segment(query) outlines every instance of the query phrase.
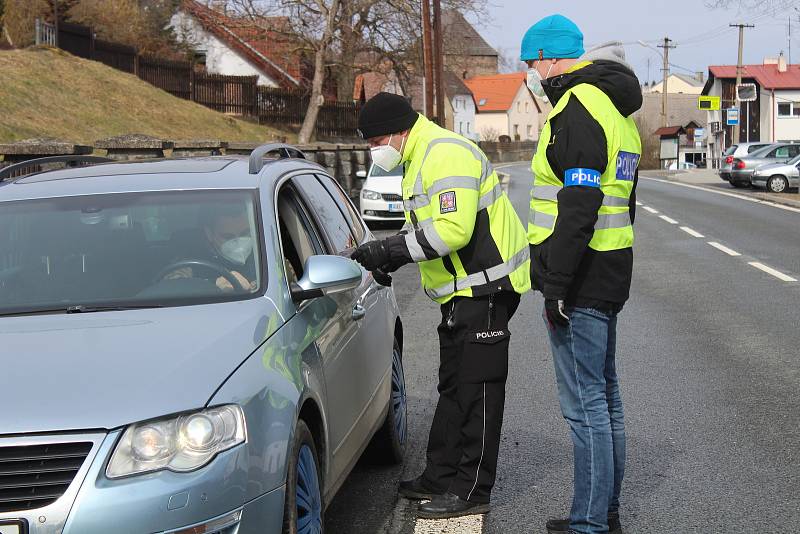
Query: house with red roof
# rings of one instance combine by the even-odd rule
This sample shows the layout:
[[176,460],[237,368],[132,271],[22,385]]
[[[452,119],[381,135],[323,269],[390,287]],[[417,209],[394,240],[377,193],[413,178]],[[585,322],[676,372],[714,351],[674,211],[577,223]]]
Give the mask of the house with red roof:
[[210,7],[194,0],[181,0],[178,9],[171,19],[169,26],[174,32],[178,40],[193,50],[197,61],[210,73],[243,76],[257,75],[259,85],[296,89],[306,84],[303,72],[307,72],[301,55],[289,36],[289,25],[286,17],[272,17],[256,20],[227,13],[223,7]]
[[[708,79],[702,91],[703,95],[717,96],[721,98],[721,111],[708,111],[708,122],[710,130],[708,158],[716,162],[726,148],[737,143],[763,141],[771,142],[800,140],[800,65],[787,64],[785,57],[781,55],[777,58],[767,58],[761,65],[744,65],[742,69],[742,84],[752,84],[755,88],[755,101],[737,103],[735,93],[737,65],[710,66]],[[739,107],[739,125],[727,126],[727,109]]]
[[472,93],[476,106],[476,130],[481,140],[494,141],[501,136],[507,136],[513,141],[529,141],[538,140],[541,127],[542,103],[531,94],[526,85],[526,73],[522,72],[471,77],[463,81]]

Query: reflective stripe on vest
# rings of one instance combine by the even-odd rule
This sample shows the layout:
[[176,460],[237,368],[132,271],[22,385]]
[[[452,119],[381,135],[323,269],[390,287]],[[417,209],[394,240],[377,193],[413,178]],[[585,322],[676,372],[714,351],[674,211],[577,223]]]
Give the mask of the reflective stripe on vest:
[[501,279],[511,274],[526,263],[530,258],[530,248],[526,245],[523,249],[518,252],[505,263],[495,266],[481,272],[471,274],[463,278],[454,279],[453,283],[449,284],[433,289],[425,289],[426,294],[432,299],[441,298],[449,295],[458,291],[481,285],[487,284]]

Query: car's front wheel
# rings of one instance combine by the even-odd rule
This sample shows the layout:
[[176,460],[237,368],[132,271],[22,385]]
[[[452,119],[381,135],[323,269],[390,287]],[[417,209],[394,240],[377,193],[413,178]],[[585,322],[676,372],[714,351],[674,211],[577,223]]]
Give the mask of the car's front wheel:
[[768,191],[775,193],[782,193],[786,191],[789,187],[788,180],[783,176],[778,175],[770,177],[767,181],[766,186]]
[[324,516],[322,500],[322,479],[317,451],[312,434],[304,421],[300,420],[297,425],[288,465],[283,530],[283,534],[322,534],[324,530]]
[[369,457],[378,463],[389,464],[398,464],[402,462],[405,454],[408,430],[407,397],[403,366],[402,353],[398,342],[395,338],[393,346],[391,389],[391,398],[388,412],[383,425],[375,435],[370,446]]

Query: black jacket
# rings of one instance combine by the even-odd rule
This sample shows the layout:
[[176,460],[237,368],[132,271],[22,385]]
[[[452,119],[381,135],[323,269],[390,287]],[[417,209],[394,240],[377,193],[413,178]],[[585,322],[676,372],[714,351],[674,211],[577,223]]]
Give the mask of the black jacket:
[[[589,248],[598,214],[604,195],[599,188],[584,186],[564,187],[558,194],[559,213],[553,234],[541,244],[533,246],[531,252],[533,285],[548,299],[566,300],[571,305],[609,310],[619,310],[628,298],[632,274],[633,256],[631,248],[600,253]],[[557,176],[563,179],[564,171],[571,168],[590,168],[604,173],[608,160],[606,139],[603,129],[576,97],[571,96],[566,106],[551,122],[551,139],[546,151],[548,162]],[[568,89],[582,83],[592,84],[608,95],[618,110],[625,116],[629,116],[642,106],[642,97],[639,81],[629,68],[615,61],[599,60],[574,72],[544,80],[543,85],[551,102],[556,103]],[[629,206],[631,221],[635,218],[635,190],[638,179],[637,171]]]

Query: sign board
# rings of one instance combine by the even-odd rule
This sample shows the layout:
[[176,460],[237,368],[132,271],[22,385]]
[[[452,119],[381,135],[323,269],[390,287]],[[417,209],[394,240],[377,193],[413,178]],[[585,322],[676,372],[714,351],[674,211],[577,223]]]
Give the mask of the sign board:
[[704,138],[706,134],[705,128],[696,128],[694,131],[694,137],[697,138]]
[[720,132],[721,130],[721,125],[719,121],[714,121],[710,123],[710,127],[711,133],[715,134]]
[[660,148],[660,160],[678,159],[678,154],[679,142],[678,138],[662,138]]
[[736,86],[738,100],[742,102],[749,102],[757,100],[758,95],[755,83],[744,83]]
[[717,96],[698,96],[698,110],[715,111],[721,109],[721,97]]
[[726,124],[729,126],[734,126],[739,124],[739,108],[727,108],[726,111]]

